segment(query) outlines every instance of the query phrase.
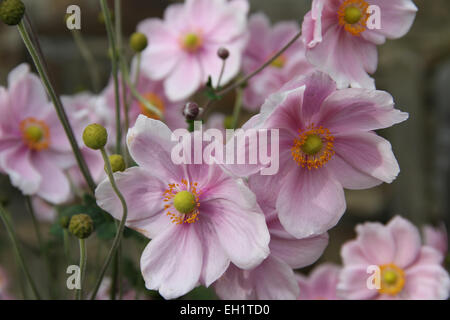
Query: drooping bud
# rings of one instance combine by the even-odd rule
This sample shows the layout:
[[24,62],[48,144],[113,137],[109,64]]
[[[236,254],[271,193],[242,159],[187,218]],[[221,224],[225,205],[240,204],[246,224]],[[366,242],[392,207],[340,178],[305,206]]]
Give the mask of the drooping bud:
[[192,121],[196,119],[200,112],[200,109],[198,105],[194,102],[187,102],[184,107],[183,112],[184,117],[188,120]]
[[72,216],[72,217],[69,224],[69,232],[75,236],[80,239],[84,239],[90,236],[94,230],[94,225],[93,221],[89,215],[85,214],[79,214]]
[[0,18],[5,24],[10,25],[18,25],[22,19],[25,12],[25,7],[24,3],[20,0],[4,0],[0,2]]
[[219,48],[217,53],[219,57],[223,60],[225,60],[229,57],[230,53],[229,50],[223,47],[221,47]]
[[102,148],[106,145],[108,135],[106,130],[102,125],[93,123],[95,124],[91,124],[86,127],[83,133],[83,140],[86,146],[92,149],[97,150],[101,149]]
[[130,47],[136,52],[141,52],[147,47],[148,43],[148,42],[147,38],[145,34],[138,32],[136,32],[132,34],[130,38]]
[[[122,156],[117,154],[114,154],[109,156],[109,160],[111,165],[112,171],[115,172],[119,171],[121,172],[125,170],[126,169],[126,165],[124,160]],[[105,166],[105,170],[106,172],[106,168]]]

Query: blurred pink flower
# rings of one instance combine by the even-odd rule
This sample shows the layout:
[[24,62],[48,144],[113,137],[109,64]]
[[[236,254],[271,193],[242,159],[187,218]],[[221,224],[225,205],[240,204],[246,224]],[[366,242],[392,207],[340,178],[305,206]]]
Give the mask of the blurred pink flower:
[[[421,245],[421,239],[418,229],[404,218],[396,216],[385,226],[379,223],[366,223],[356,227],[357,238],[345,244],[342,248],[341,253],[343,261],[343,265],[338,286],[338,296],[347,299],[434,299],[447,299],[450,291],[450,279],[448,274],[442,266],[443,255],[431,247]],[[380,273],[380,288],[369,289],[368,281],[371,274],[368,270],[368,266],[378,266]]]
[[[107,277],[105,277],[102,281],[96,296],[96,300],[110,300],[111,287],[112,283],[111,278]],[[123,294],[121,299],[124,300],[135,300],[136,298],[136,291],[133,289],[129,289],[128,287],[128,283],[124,282],[122,285]],[[115,297],[118,297],[118,293],[117,291],[117,296]]]
[[74,164],[74,159],[71,148],[62,126],[53,107],[48,100],[45,90],[38,77],[30,73],[28,64],[21,64],[9,73],[8,80],[8,89],[0,87],[0,166],[3,172],[8,174],[13,185],[18,188],[26,195],[37,195],[49,202],[58,204],[67,200],[70,195],[70,186],[64,170]]
[[302,268],[315,262],[322,254],[328,243],[328,233],[303,239],[296,239],[286,232],[280,223],[275,209],[276,193],[271,190],[271,186],[267,184],[267,180],[262,179],[258,174],[249,178],[249,187],[255,193],[259,205],[263,210],[271,237],[269,245],[270,254],[260,265],[250,270],[242,270],[232,264],[220,279],[214,285],[217,295],[222,299],[276,300],[297,299],[300,293],[296,277],[292,269]]
[[[114,121],[114,112],[107,112],[101,102],[101,97],[87,92],[83,92],[72,96],[62,96],[61,99],[67,113],[82,154],[93,178],[96,183],[100,182],[106,175],[104,171],[104,163],[100,152],[87,148],[82,140],[82,134],[86,126],[93,123],[97,123],[103,125],[108,131],[108,146],[112,146],[115,142],[114,138],[115,132]],[[86,188],[87,184],[77,164],[75,164],[68,170],[68,174],[73,185],[78,188]]]
[[164,86],[167,97],[174,101],[186,99],[197,91],[202,85],[206,84],[210,75],[216,87],[223,62],[217,55],[219,47],[226,47],[230,53],[226,66],[221,85],[226,83],[236,76],[240,68],[242,52],[247,40],[246,34],[248,5],[247,0],[186,0],[185,4],[172,4],[165,11],[164,20],[156,19],[148,19],[141,22],[137,29],[148,37],[149,45],[142,53],[142,70],[151,78],[155,80],[164,80]]
[[10,281],[7,274],[6,273],[3,268],[0,267],[0,300],[12,300],[16,299],[9,293],[9,285]]
[[[395,109],[392,97],[387,92],[364,89],[350,89],[336,90],[335,82],[324,73],[316,72],[291,82],[285,86],[283,90],[270,96],[262,107],[260,114],[253,117],[244,125],[244,129],[279,129],[279,170],[276,174],[264,176],[272,187],[280,190],[276,205],[279,218],[284,228],[295,237],[302,238],[323,233],[333,227],[339,220],[346,208],[343,188],[354,189],[371,188],[384,182],[391,183],[400,171],[389,142],[372,131],[386,128],[407,119],[408,115]],[[247,176],[258,172],[262,168],[261,164],[227,165],[227,169],[239,176]],[[256,147],[246,141],[246,153],[257,151],[249,149]]]
[[[408,32],[415,18],[417,8],[411,0],[323,0],[313,0],[311,11],[306,14],[302,27],[304,43],[307,47],[306,56],[310,62],[322,71],[330,74],[340,88],[351,86],[354,87],[375,88],[374,80],[368,75],[376,71],[378,58],[376,46],[384,43],[386,38],[393,39],[402,37]],[[369,16],[367,9],[371,4],[380,7],[380,29],[369,29],[366,22]]]
[[50,223],[54,221],[57,215],[57,211],[55,207],[42,199],[36,196],[32,197],[32,205],[35,212],[36,216],[39,221],[46,222]]
[[429,225],[424,226],[423,229],[424,244],[428,246],[432,247],[439,251],[445,258],[448,253],[448,236],[446,228],[444,223],[441,223],[438,227],[434,227]]
[[[172,131],[160,121],[140,115],[134,127],[128,131],[127,141],[130,154],[139,166],[115,173],[116,181],[127,202],[129,214],[126,224],[152,239],[141,256],[141,270],[148,289],[159,290],[160,294],[167,299],[176,298],[190,291],[199,284],[209,286],[224,273],[231,261],[240,268],[251,269],[260,263],[269,253],[269,235],[263,215],[258,206],[254,195],[241,180],[236,180],[229,176],[217,165],[175,165],[170,155],[177,143],[171,140]],[[109,182],[105,180],[96,189],[97,204],[119,220],[122,215],[121,206]]]
[[297,278],[300,290],[299,300],[338,300],[336,293],[337,284],[338,284],[340,268],[338,266],[331,264],[322,264],[317,267],[310,273],[308,277],[298,274]]
[[[251,110],[259,110],[265,99],[269,95],[277,91],[286,83],[295,77],[306,73],[312,70],[311,65],[306,61],[304,45],[301,41],[297,41],[277,59],[269,66],[249,81],[244,93],[244,105]],[[280,22],[271,27],[270,22],[266,15],[262,13],[258,13],[251,16],[249,20],[249,29],[250,35],[249,42],[244,53],[242,65],[243,71],[247,74],[253,72],[287,44],[300,30],[299,25],[295,22]]]
[[[182,114],[182,110],[184,103],[183,101],[173,102],[168,99],[165,93],[162,81],[155,81],[140,73],[138,82],[136,86],[137,91],[154,106],[163,113],[164,121],[170,129],[174,130],[178,128],[183,128],[187,127],[186,121]],[[137,117],[141,114],[154,119],[160,120],[158,115],[149,110],[140,102],[132,96],[131,92],[127,88],[127,95],[129,102],[129,123],[131,128],[136,121]],[[108,85],[103,92],[101,101],[110,112],[111,121],[115,122],[115,98],[113,81],[111,79]],[[122,120],[124,120],[124,109],[122,105],[122,90],[120,90],[120,100],[122,115]],[[131,79],[135,79],[135,75],[131,75]],[[114,123],[111,124],[115,127]]]

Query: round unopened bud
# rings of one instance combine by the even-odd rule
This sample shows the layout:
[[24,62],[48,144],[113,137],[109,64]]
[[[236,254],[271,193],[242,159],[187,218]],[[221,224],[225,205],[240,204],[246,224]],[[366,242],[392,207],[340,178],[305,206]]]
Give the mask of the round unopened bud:
[[[117,154],[112,154],[114,155],[110,155],[109,158],[110,164],[113,172],[121,171],[121,172],[125,170],[126,169],[126,165],[124,160],[122,156]],[[106,168],[105,166],[105,170],[106,172]]]
[[183,112],[184,117],[188,120],[190,120],[192,121],[196,119],[200,112],[200,109],[198,105],[194,102],[187,102],[184,107]]
[[148,43],[148,42],[147,38],[145,34],[138,32],[136,32],[132,34],[130,38],[130,47],[136,52],[141,52],[147,47]]
[[218,50],[217,55],[218,53],[218,55],[221,59],[225,60],[229,57],[230,53],[229,50],[223,47],[220,47]]
[[234,119],[233,116],[228,116],[224,118],[223,124],[225,129],[234,129],[233,126]]
[[2,20],[5,24],[10,25],[15,25],[19,24],[22,19],[25,12],[25,6],[21,0],[2,0],[4,1],[0,1],[0,20]]
[[67,229],[69,226],[70,220],[71,220],[69,216],[62,216],[61,218],[60,216],[59,223],[60,225],[63,229]]
[[[105,17],[103,13],[103,11],[101,11],[98,15],[98,19],[99,23],[104,24],[105,24]],[[111,18],[111,19],[114,23],[115,16],[114,18],[114,12],[110,10],[109,11]]]
[[101,149],[102,148],[106,145],[108,135],[106,130],[102,125],[94,123],[89,125],[84,129],[83,136],[83,140],[86,146],[92,149],[97,150]]
[[91,234],[94,230],[94,225],[93,221],[89,215],[85,214],[79,214],[72,216],[72,217],[69,224],[69,232],[75,236],[80,239],[84,239],[90,236]]

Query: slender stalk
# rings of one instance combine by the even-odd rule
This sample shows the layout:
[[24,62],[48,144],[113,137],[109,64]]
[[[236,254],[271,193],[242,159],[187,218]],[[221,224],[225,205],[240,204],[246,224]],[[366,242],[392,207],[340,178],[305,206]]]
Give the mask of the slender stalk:
[[115,237],[111,248],[105,261],[95,285],[93,292],[91,296],[91,300],[94,300],[96,296],[101,283],[108,267],[119,246],[121,241],[126,220],[128,211],[127,207],[126,202],[122,194],[118,188],[116,184],[111,166],[108,157],[104,148],[102,148],[101,153],[105,164],[108,177],[110,183],[113,189],[120,201],[123,209],[123,214]]
[[121,123],[120,100],[119,86],[118,71],[118,63],[119,59],[114,34],[111,16],[106,0],[100,0],[100,3],[105,20],[105,24],[110,48],[112,51],[111,60],[113,79],[114,84],[115,100],[115,106],[116,128],[116,153],[121,155]]
[[2,205],[0,205],[0,215],[12,243],[15,254],[18,262],[23,271],[36,299],[40,301],[41,297],[34,282],[25,262],[22,254],[18,245],[18,241],[11,222],[10,221],[7,213]]
[[138,84],[139,79],[140,75],[140,68],[142,57],[142,56],[141,52],[137,52],[136,55],[136,67],[134,83],[136,87]]
[[[222,96],[234,90],[239,87],[240,87],[262,71],[269,66],[300,38],[301,34],[300,30],[287,44],[262,65],[257,69],[251,73],[245,76],[241,79],[233,84],[215,93],[218,96]],[[205,115],[208,113],[206,111],[211,108],[212,103],[213,104],[214,100],[210,99],[205,106],[205,112],[202,114]]]
[[265,68],[269,66],[288,49],[292,45],[299,39],[301,35],[301,31],[299,31],[282,49],[275,54],[267,61],[261,66],[253,72],[246,76],[245,76],[240,80],[234,84],[218,92],[217,95],[221,96],[235,89],[236,88],[241,86],[247,82],[256,75],[265,69]]
[[156,114],[160,119],[162,121],[164,117],[162,113],[159,109],[154,106],[138,92],[135,86],[131,81],[129,76],[129,72],[127,67],[125,63],[122,66],[122,72],[123,74],[128,87],[130,90],[133,96],[141,103],[150,111]]
[[86,246],[85,239],[79,239],[80,255],[80,260],[79,264],[80,270],[80,289],[77,289],[76,294],[76,299],[81,301],[82,297],[82,292],[84,276],[85,273],[87,256],[86,251]]
[[[25,196],[25,200],[26,206],[30,214],[34,227],[38,242],[38,244],[40,251],[40,255],[44,258],[48,273],[49,273],[49,282],[52,278],[53,280],[55,279],[55,275],[52,271],[51,265],[47,249],[45,246],[42,235],[31,200],[31,196]],[[50,286],[50,293],[52,297],[54,297],[54,293]]]
[[88,168],[79,148],[72,129],[59,97],[56,93],[47,73],[45,69],[45,65],[43,56],[40,56],[35,46],[31,40],[28,32],[22,19],[18,26],[18,29],[23,40],[33,60],[37,70],[46,89],[52,101],[60,121],[64,128],[66,134],[71,145],[74,154],[81,172],[83,175],[92,193],[94,193],[96,187]]
[[216,85],[216,89],[217,91],[220,87],[221,82],[223,77],[226,65],[226,59],[223,59],[222,65],[218,80],[217,87]]
[[88,68],[88,71],[94,91],[97,92],[100,90],[100,75],[93,55],[86,43],[80,31],[75,29],[72,32],[73,37],[82,57],[85,61]]
[[238,121],[241,110],[243,97],[243,90],[241,87],[237,87],[239,88],[236,88],[236,98],[233,112],[232,119],[232,128],[235,129],[237,128]]

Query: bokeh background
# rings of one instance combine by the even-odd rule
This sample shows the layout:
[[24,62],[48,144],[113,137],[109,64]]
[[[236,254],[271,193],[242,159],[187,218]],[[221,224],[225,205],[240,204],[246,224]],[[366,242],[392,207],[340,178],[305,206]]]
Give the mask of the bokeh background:
[[[324,255],[318,262],[329,261],[340,263],[339,249],[342,243],[354,237],[354,224],[368,220],[385,222],[398,213],[419,225],[444,221],[449,231],[450,136],[450,0],[414,0],[419,10],[413,27],[406,36],[398,40],[392,40],[379,47],[379,66],[375,76],[377,88],[392,93],[399,109],[411,113],[408,121],[387,130],[381,131],[382,135],[390,139],[401,168],[401,173],[394,183],[363,191],[346,191],[348,209],[339,225],[330,232],[330,243]],[[107,53],[107,40],[104,26],[98,19],[100,8],[99,2],[94,0],[24,0],[28,14],[37,31],[51,74],[59,94],[71,94],[84,90],[93,90],[86,65],[70,31],[65,26],[64,17],[67,7],[72,4],[80,5],[82,26],[81,32],[101,71],[101,86],[105,87],[109,77],[110,65]],[[65,267],[56,263],[53,267],[57,275],[54,279],[45,276],[45,268],[36,249],[36,237],[21,195],[9,183],[8,178],[0,175],[0,201],[6,202],[11,212],[33,273],[44,275],[37,280],[43,285],[49,281],[60,281],[60,288],[64,287]],[[21,62],[31,62],[16,28],[1,24],[0,29],[0,84],[5,85],[8,72]],[[294,20],[300,23],[311,5],[311,0],[250,0],[252,12],[264,11],[274,22],[284,20]],[[165,8],[175,1],[163,0],[123,0],[123,24],[125,38],[133,33],[138,22],[149,17],[161,17]],[[19,298],[23,297],[20,290],[22,276],[15,264],[5,229],[0,226],[0,264],[13,280],[13,292]],[[139,272],[139,256],[146,240],[126,239],[124,245],[129,263]],[[97,239],[92,239],[89,250],[88,268],[95,276],[96,266],[106,253],[95,246]],[[201,288],[187,296],[190,298],[214,298],[213,292]],[[228,115],[232,113],[233,99],[231,95],[221,102],[220,110]],[[49,241],[49,246],[61,246],[49,233],[49,226],[43,226],[43,230]],[[78,259],[76,241],[72,245],[74,260]]]

